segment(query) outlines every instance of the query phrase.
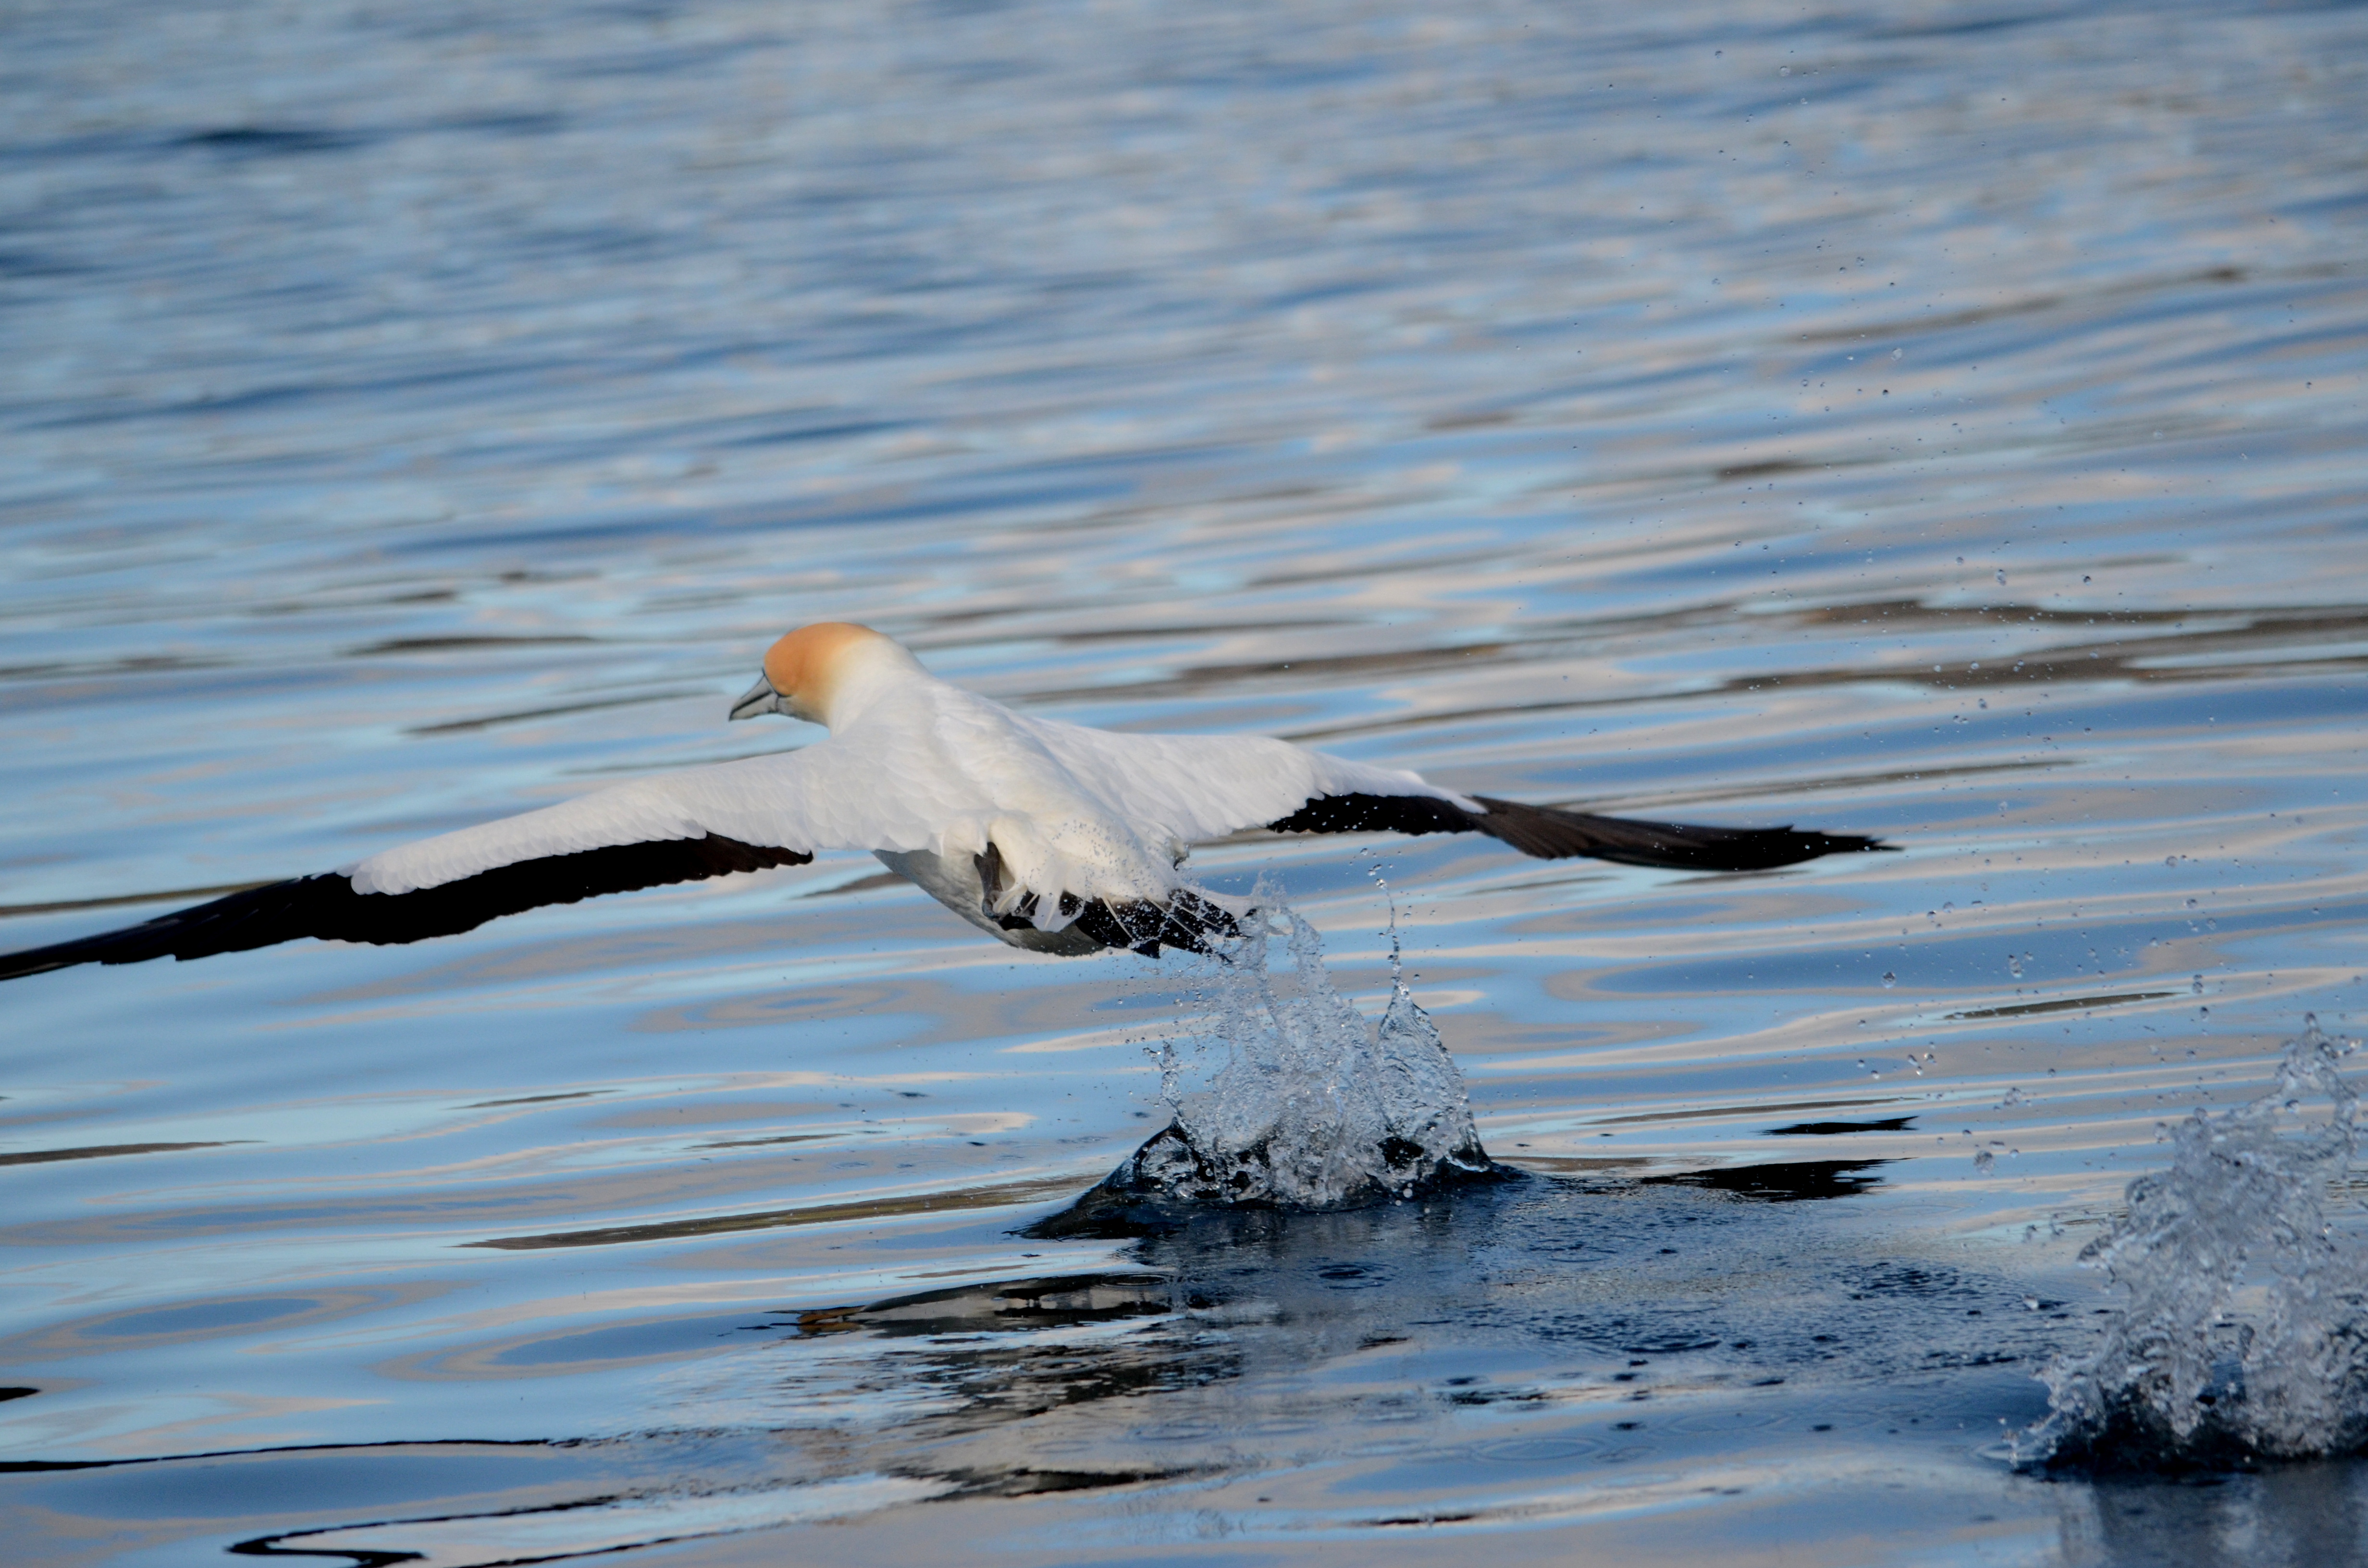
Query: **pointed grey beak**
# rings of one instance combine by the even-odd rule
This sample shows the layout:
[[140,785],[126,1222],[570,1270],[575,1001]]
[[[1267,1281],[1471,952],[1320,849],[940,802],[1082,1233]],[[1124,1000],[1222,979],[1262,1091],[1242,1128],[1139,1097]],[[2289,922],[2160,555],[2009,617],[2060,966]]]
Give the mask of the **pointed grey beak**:
[[729,721],[738,721],[769,713],[788,714],[789,710],[768,679],[760,676],[759,680],[734,704],[729,713]]

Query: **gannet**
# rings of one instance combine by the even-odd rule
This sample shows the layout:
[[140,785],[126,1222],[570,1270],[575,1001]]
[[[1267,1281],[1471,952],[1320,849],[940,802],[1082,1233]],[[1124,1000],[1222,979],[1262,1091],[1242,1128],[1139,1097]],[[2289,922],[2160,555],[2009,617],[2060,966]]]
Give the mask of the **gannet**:
[[1745,871],[1887,846],[1867,836],[1631,821],[1457,792],[1406,771],[1364,765],[1267,737],[1117,733],[1026,714],[932,676],[900,642],[860,624],[827,622],[791,631],[766,653],[759,679],[728,711],[733,721],[776,713],[824,725],[827,737],[800,749],[638,778],[556,805],[383,850],[331,872],[259,885],[120,930],[0,957],[0,980],[79,964],[197,958],[307,937],[389,945],[460,933],[503,915],[607,893],[807,862],[823,850],[867,850],[983,931],[1019,949],[1072,956],[1122,947],[1156,958],[1163,946],[1196,949],[1235,929],[1235,913],[1180,874],[1190,846],[1257,826],[1282,833],[1484,833],[1532,858],[1585,857],[1654,867]]

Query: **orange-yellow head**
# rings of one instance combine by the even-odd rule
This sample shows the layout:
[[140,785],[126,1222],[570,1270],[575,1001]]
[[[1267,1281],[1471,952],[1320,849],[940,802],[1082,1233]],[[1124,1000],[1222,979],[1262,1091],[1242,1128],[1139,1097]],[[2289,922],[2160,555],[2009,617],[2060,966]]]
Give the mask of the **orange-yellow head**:
[[848,677],[884,654],[900,665],[913,663],[898,643],[866,626],[844,622],[820,622],[798,629],[779,639],[763,657],[763,676],[733,708],[729,716],[735,721],[771,711],[826,724]]

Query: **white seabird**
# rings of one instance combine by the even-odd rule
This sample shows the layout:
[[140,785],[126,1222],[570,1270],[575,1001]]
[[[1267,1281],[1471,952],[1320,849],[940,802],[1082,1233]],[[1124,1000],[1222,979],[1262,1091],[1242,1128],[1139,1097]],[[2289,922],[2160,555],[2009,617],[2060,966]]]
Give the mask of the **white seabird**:
[[384,850],[333,872],[262,885],[123,929],[0,958],[0,980],[81,963],[195,958],[305,937],[394,944],[466,931],[498,916],[606,893],[807,861],[823,850],[867,850],[975,926],[1014,947],[1068,955],[1121,947],[1156,957],[1163,945],[1196,949],[1234,928],[1234,915],[1178,873],[1190,846],[1256,826],[1281,832],[1483,832],[1534,858],[1578,857],[1693,869],[1757,870],[1836,852],[1889,848],[1865,836],[1629,821],[1455,792],[1407,772],[1347,761],[1269,737],[1123,734],[1026,715],[932,676],[901,643],[860,624],[818,623],[784,635],[765,655],[762,677],[729,711],[733,721],[775,712],[825,725],[829,736],[802,749],[640,778],[553,806]]

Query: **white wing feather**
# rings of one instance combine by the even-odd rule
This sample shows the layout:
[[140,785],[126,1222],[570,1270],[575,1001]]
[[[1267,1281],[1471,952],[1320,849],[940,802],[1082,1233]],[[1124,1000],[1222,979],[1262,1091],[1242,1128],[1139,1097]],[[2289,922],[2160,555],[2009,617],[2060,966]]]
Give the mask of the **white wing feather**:
[[[1151,828],[1183,843],[1204,840],[1282,819],[1320,795],[1424,795],[1478,811],[1477,803],[1406,772],[1349,762],[1267,737],[1119,734],[1019,714],[941,683],[923,681],[825,740],[799,750],[631,781],[551,807],[389,849],[342,869],[359,892],[397,894],[436,887],[503,866],[610,846],[716,835],[794,851],[976,852],[992,830],[1012,839],[1006,857],[1021,851],[1019,813],[1074,811],[1080,794],[1133,829]],[[1120,891],[1134,891],[1127,875],[1111,869]],[[1067,881],[1053,876],[1046,887],[1056,893]]]
[[1469,798],[1430,784],[1413,772],[1359,764],[1264,736],[1121,734],[1054,721],[1022,716],[1021,722],[1079,782],[1133,821],[1156,824],[1183,842],[1204,841],[1285,818],[1313,799],[1329,795],[1364,794],[1436,798],[1476,812],[1484,809]]
[[932,800],[927,778],[900,774],[868,754],[882,750],[874,737],[857,735],[815,744],[798,751],[731,762],[620,784],[560,804],[392,848],[342,869],[360,892],[400,893],[431,888],[494,869],[535,859],[622,845],[719,835],[755,845],[794,850],[917,848],[934,842],[942,827],[942,801]]

